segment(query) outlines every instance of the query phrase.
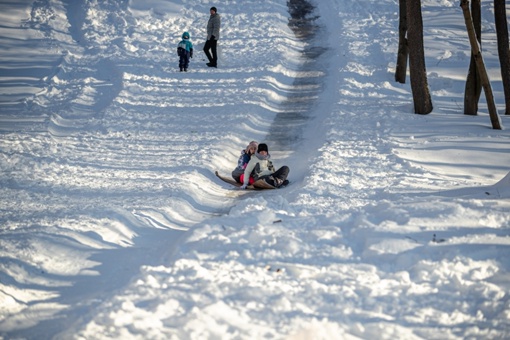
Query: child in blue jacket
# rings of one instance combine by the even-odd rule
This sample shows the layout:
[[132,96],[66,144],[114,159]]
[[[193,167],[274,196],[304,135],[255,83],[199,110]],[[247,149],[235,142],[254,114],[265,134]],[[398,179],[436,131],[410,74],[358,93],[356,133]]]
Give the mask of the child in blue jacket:
[[190,40],[190,35],[187,31],[182,34],[182,39],[180,43],[178,44],[177,53],[179,57],[179,67],[181,72],[183,71],[187,72],[187,71],[189,64],[190,58],[192,58],[193,54],[193,45],[191,41]]
[[[245,169],[251,158],[251,156],[255,154],[257,150],[258,144],[256,141],[251,141],[244,151],[243,149],[238,160],[238,164],[236,168],[232,172],[232,176],[234,180],[239,183],[243,183],[244,177],[244,173]],[[253,182],[253,178],[250,178],[250,184],[254,183]]]

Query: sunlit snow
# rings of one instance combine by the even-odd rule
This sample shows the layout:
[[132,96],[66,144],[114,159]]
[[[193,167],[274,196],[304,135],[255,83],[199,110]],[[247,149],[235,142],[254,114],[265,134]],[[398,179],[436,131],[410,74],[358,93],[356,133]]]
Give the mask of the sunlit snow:
[[[233,1],[212,2],[208,0],[46,1],[23,0],[0,3],[0,313],[0,339],[504,339],[510,335],[510,132],[492,129],[483,93],[477,117],[463,115],[463,93],[471,54],[459,0],[422,0],[427,71],[434,109],[430,115],[414,115],[410,85],[394,82],[398,34],[398,0],[312,0],[307,8],[305,0]],[[271,191],[241,191],[219,180],[213,172],[231,174],[241,150],[252,140],[267,142],[275,166],[290,166],[289,187]],[[482,1],[483,52],[503,126],[510,125],[504,106],[492,2]],[[216,6],[222,19],[218,69],[207,68],[203,48],[210,6]],[[179,72],[176,47],[184,30],[190,32],[195,51],[188,72]]]

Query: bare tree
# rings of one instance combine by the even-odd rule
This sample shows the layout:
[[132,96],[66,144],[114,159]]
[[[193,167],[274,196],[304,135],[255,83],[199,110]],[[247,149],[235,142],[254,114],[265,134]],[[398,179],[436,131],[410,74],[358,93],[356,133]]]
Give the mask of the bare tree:
[[[464,114],[469,115],[477,115],[478,109],[478,105],[482,88],[481,82],[477,68],[477,64],[473,53],[471,53],[471,57],[468,74],[465,85],[464,104]],[[481,47],[481,0],[471,0],[471,17],[478,42]]]
[[428,84],[425,61],[423,37],[423,24],[421,8],[421,0],[406,0],[406,9],[408,28],[408,38],[410,73],[411,87],[413,95],[414,107],[415,113],[420,114],[427,114],[431,112],[433,108],[430,94]]
[[399,42],[397,56],[397,61],[395,73],[395,81],[404,84],[406,80],[407,66],[407,62],[409,53],[407,40],[406,36],[407,32],[407,23],[406,4],[406,0],[399,0]]
[[477,40],[473,23],[469,9],[469,0],[461,0],[461,6],[463,10],[464,17],[473,56],[477,65],[477,70],[481,80],[481,84],[485,92],[490,117],[492,123],[493,129],[501,129],[501,123],[497,112],[491,87],[484,63],[479,43]]
[[494,10],[496,30],[497,34],[498,50],[503,85],[505,97],[505,114],[510,116],[510,60],[509,37],[507,19],[506,15],[505,0],[494,0]]

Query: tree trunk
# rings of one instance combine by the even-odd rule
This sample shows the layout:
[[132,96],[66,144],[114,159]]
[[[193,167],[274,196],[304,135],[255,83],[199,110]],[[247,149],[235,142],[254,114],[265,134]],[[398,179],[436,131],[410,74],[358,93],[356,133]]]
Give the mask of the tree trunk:
[[510,60],[509,37],[507,20],[506,15],[505,0],[494,0],[494,8],[497,37],[498,47],[498,52],[500,63],[505,99],[505,114],[510,116]]
[[412,89],[415,113],[420,114],[427,114],[431,112],[433,108],[428,85],[425,62],[423,35],[423,25],[421,9],[421,0],[407,0],[407,8],[408,36],[409,56],[411,88]]
[[477,69],[480,77],[482,86],[485,92],[490,117],[492,123],[493,129],[501,129],[501,123],[496,108],[492,91],[480,49],[480,46],[477,40],[475,30],[469,9],[469,0],[461,0],[461,5],[463,12],[470,42],[473,56],[477,65]]
[[[471,53],[471,57],[469,69],[465,87],[464,104],[464,114],[469,115],[477,115],[478,111],[478,104],[480,99],[482,87],[480,78],[478,73],[477,66],[473,53]],[[474,28],[478,42],[481,44],[481,0],[472,0],[471,5],[471,15]]]
[[396,69],[395,74],[395,81],[404,84],[406,80],[407,66],[407,62],[409,53],[407,39],[406,40],[407,26],[406,0],[399,0],[399,41],[397,59]]

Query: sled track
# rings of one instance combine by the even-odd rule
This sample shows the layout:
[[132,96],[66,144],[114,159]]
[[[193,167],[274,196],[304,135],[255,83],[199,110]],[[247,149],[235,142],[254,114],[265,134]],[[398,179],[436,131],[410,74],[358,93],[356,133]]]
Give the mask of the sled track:
[[289,26],[297,38],[304,42],[306,46],[300,57],[300,66],[292,85],[292,89],[288,92],[272,124],[266,139],[280,151],[294,151],[299,147],[303,137],[303,133],[311,117],[311,110],[319,94],[322,90],[325,71],[324,67],[321,63],[321,56],[328,50],[319,44],[315,36],[324,32],[322,27],[317,22],[319,17],[315,13],[315,7],[305,0],[289,0],[288,4],[290,16]]

